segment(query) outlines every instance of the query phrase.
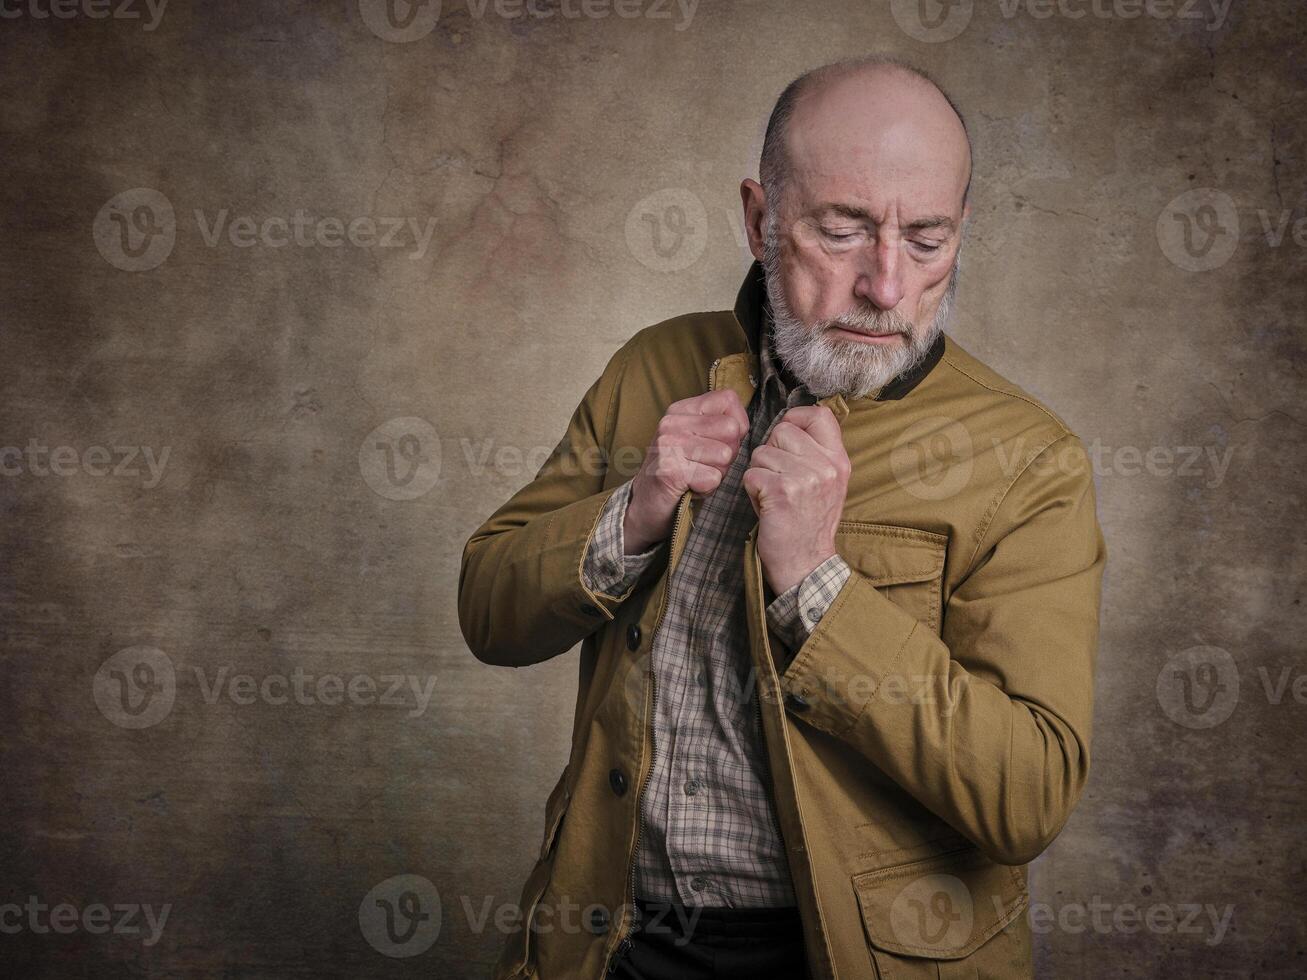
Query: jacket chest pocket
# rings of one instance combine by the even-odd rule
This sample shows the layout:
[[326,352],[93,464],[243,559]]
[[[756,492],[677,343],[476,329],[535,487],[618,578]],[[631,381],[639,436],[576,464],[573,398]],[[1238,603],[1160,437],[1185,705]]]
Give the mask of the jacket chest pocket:
[[947,545],[947,535],[911,528],[854,521],[840,521],[836,533],[836,550],[852,568],[867,578],[870,584],[936,634],[941,631],[942,584]]

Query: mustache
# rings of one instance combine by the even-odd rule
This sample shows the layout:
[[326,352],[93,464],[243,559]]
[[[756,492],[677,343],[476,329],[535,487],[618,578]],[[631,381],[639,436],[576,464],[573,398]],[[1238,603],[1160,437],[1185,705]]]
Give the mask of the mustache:
[[821,321],[817,325],[818,329],[825,331],[835,327],[872,336],[883,336],[902,335],[910,338],[913,332],[913,324],[905,317],[894,311],[851,310],[831,318]]

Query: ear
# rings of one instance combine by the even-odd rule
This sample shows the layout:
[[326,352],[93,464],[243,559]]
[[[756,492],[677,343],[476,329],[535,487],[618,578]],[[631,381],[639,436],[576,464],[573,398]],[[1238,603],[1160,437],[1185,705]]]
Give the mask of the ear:
[[761,262],[763,258],[764,234],[763,229],[766,213],[766,194],[761,184],[749,177],[742,181],[740,189],[744,218],[744,224],[749,243],[750,250],[755,259]]

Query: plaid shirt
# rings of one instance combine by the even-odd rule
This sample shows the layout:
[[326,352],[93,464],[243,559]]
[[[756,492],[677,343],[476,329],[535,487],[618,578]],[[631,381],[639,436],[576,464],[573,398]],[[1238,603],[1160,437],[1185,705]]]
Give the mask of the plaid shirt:
[[[655,697],[653,765],[641,801],[642,833],[636,859],[636,893],[639,898],[690,905],[740,907],[794,906],[796,902],[769,788],[769,772],[749,652],[743,588],[743,545],[757,518],[741,482],[753,449],[766,441],[785,408],[816,401],[802,384],[788,391],[765,339],[760,356],[762,383],[749,405],[750,430],[722,484],[704,499],[692,524],[680,562],[670,577],[662,620],[652,642],[651,659]],[[839,555],[830,557],[796,585],[767,605],[769,632],[793,657],[849,578],[851,570]],[[624,556],[622,526],[631,486],[629,482],[612,495],[601,514],[582,569],[592,591],[623,599],[652,563],[661,545],[637,556]]]

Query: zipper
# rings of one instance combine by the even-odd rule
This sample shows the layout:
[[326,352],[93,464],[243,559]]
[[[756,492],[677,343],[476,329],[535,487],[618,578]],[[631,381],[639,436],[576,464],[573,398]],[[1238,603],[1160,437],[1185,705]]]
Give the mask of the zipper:
[[[686,491],[678,505],[669,543],[669,568],[660,606],[650,638],[649,692],[647,716],[651,747],[648,766],[642,768],[637,793],[637,832],[628,867],[628,894],[631,919],[607,967],[607,973],[612,974],[621,958],[628,952],[632,945],[631,937],[636,926],[635,884],[635,866],[644,825],[644,796],[647,790],[648,779],[652,772],[657,753],[656,724],[657,688],[653,664],[653,645],[667,608],[672,574],[671,551],[675,546],[685,513],[689,510],[690,492]],[[714,390],[720,357],[710,366],[708,391]]]
[[[763,757],[766,764],[763,774],[769,798],[768,817],[777,841],[781,844],[784,864],[788,871],[789,859],[784,833],[780,825],[777,808],[774,776],[762,718],[761,689],[765,675],[769,679],[770,675],[758,664],[760,659],[764,661],[763,668],[772,664],[764,599],[760,604],[764,621],[761,627],[764,658],[757,658],[750,650],[750,668],[755,674],[752,695],[754,710],[755,731],[763,750]],[[762,569],[756,555],[757,523],[748,536],[746,547],[752,545],[755,564],[754,573],[761,583]],[[764,442],[789,406],[781,408],[759,441]],[[779,677],[775,696],[780,697]],[[791,880],[791,890],[797,893]]]

